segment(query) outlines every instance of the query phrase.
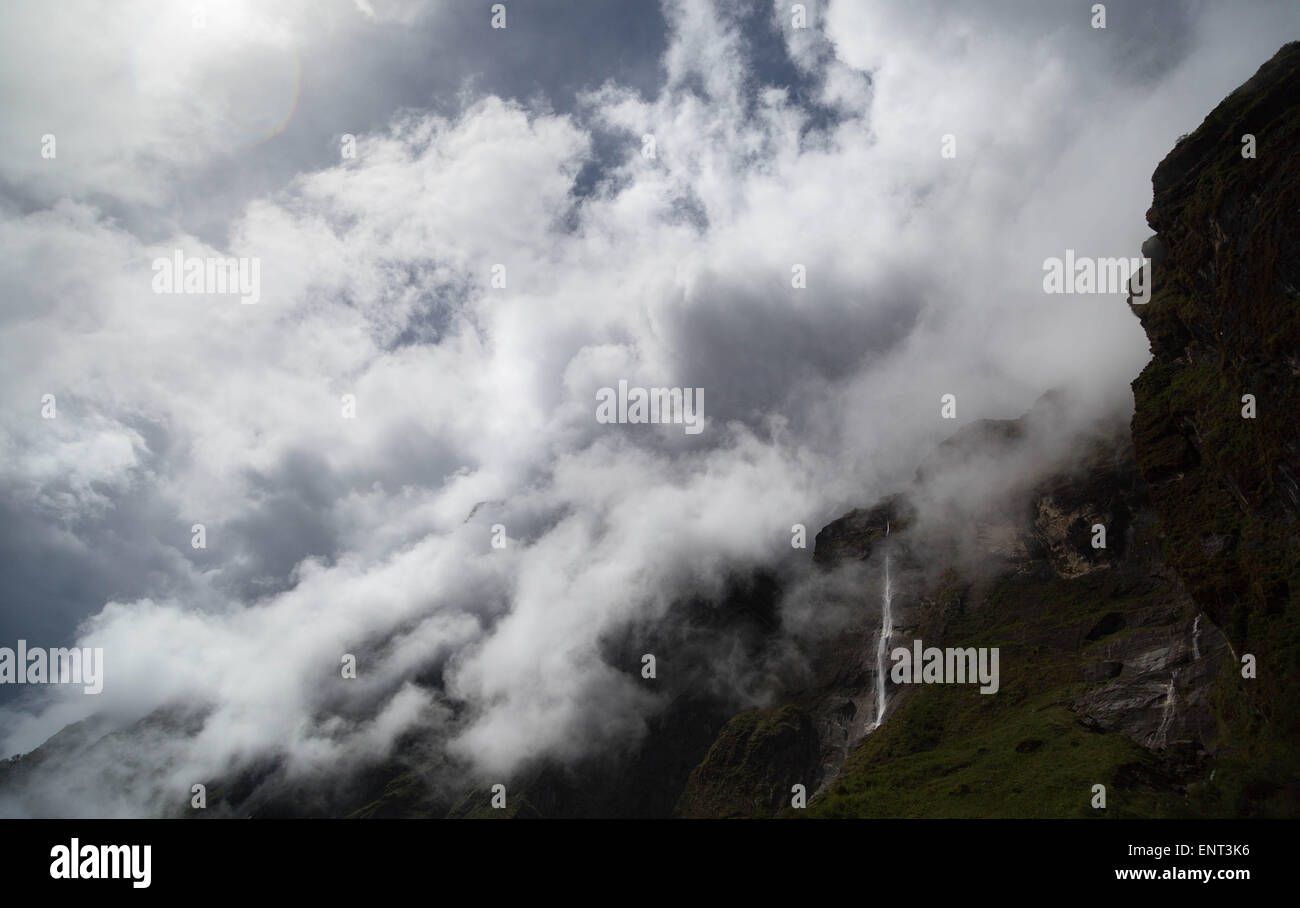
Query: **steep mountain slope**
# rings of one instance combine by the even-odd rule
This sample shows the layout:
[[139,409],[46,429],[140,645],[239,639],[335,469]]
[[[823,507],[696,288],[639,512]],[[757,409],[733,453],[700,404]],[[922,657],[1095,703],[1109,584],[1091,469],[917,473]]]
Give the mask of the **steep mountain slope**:
[[[996,693],[982,694],[975,685],[889,685],[885,724],[873,731],[876,638],[883,570],[867,570],[861,607],[867,621],[846,631],[822,656],[819,685],[793,694],[781,707],[733,718],[689,782],[676,811],[683,816],[773,815],[790,803],[790,788],[798,782],[814,794],[806,813],[816,816],[1082,816],[1091,815],[1092,785],[1107,785],[1109,815],[1169,815],[1189,812],[1187,788],[1208,778],[1219,737],[1208,707],[1227,647],[1220,632],[1187,595],[1160,555],[1157,522],[1121,426],[1073,440],[1072,456],[974,515],[951,515],[910,525],[900,498],[834,521],[818,537],[817,559],[830,570],[878,565],[887,552],[892,562],[894,626],[889,646],[997,647],[1001,679]],[[958,460],[1004,457],[1051,420],[1051,403],[1018,420],[973,425],[953,439],[942,454]],[[755,766],[761,739],[780,743],[785,761]],[[933,463],[907,497],[924,497],[927,472],[943,473]],[[958,556],[954,532],[967,534],[974,550]],[[1093,548],[1094,525],[1107,527],[1106,548]],[[815,757],[800,764],[790,757],[811,750]]]
[[[1148,221],[1158,234],[1148,243],[1158,257],[1150,303],[1134,307],[1151,340],[1153,359],[1134,383],[1136,406],[1133,427],[1136,455],[1164,531],[1166,555],[1196,600],[1226,631],[1238,656],[1257,659],[1257,677],[1244,683],[1245,700],[1224,699],[1221,716],[1232,744],[1210,793],[1214,810],[1228,813],[1295,812],[1300,796],[1300,699],[1295,695],[1300,677],[1300,535],[1300,282],[1300,43],[1291,43],[1216,108],[1156,169]],[[1258,156],[1242,156],[1251,136]],[[1249,400],[1253,396],[1255,416],[1247,419]]]
[[[885,724],[869,734],[862,714],[874,677],[869,623],[850,632],[825,657],[824,684],[792,695],[782,707],[735,717],[691,777],[676,812],[692,816],[871,816],[1295,815],[1300,812],[1300,607],[1300,538],[1300,421],[1300,44],[1289,44],[1221,104],[1158,165],[1148,220],[1157,233],[1143,248],[1153,262],[1153,293],[1148,304],[1132,306],[1151,340],[1153,359],[1134,383],[1133,432],[1079,441],[1080,461],[1005,497],[1001,514],[984,514],[968,524],[968,540],[912,539],[894,499],[844,516],[819,534],[816,561],[829,567],[863,559],[876,566],[888,550],[905,580],[895,588],[895,646],[919,637],[930,645],[1000,647],[1003,684],[993,697],[963,686],[917,685],[894,691]],[[953,439],[918,483],[967,457],[999,457],[1025,443],[1026,420],[977,424]],[[986,569],[954,569],[935,580],[923,563],[956,563],[959,549],[974,542]],[[804,812],[787,807],[795,783],[817,792]],[[869,615],[882,583],[878,566],[861,605]],[[1090,546],[1089,529],[1099,523],[1108,529],[1107,549]],[[1092,807],[1092,785],[1107,786],[1107,810]],[[795,763],[814,738],[820,760]],[[1245,419],[1246,394],[1254,395],[1256,416]],[[1250,134],[1258,156],[1242,156]],[[761,762],[777,741],[780,758]],[[1253,656],[1257,676],[1242,676]]]

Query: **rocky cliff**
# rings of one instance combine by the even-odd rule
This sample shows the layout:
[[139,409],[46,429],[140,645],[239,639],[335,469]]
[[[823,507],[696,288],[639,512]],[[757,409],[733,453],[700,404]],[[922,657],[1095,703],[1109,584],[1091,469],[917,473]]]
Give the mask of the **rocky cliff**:
[[[863,569],[862,623],[847,629],[820,654],[818,678],[775,709],[742,714],[731,721],[688,782],[676,812],[686,816],[803,815],[789,807],[792,786],[803,783],[811,795],[808,816],[1089,816],[1093,784],[1107,785],[1110,815],[1170,815],[1194,812],[1189,792],[1209,781],[1222,740],[1210,707],[1224,670],[1225,639],[1163,559],[1158,520],[1123,426],[1070,438],[1063,458],[977,511],[910,523],[908,500],[927,497],[929,475],[943,475],[942,465],[923,465],[910,492],[836,520],[818,535],[816,560],[828,571]],[[1001,686],[992,696],[969,685],[888,685],[885,724],[873,730],[881,570],[872,569],[890,555],[894,618],[890,644],[998,648]],[[1060,403],[1048,400],[1020,420],[976,424],[955,436],[936,459],[1000,458],[1040,434]],[[966,532],[970,549],[959,557],[952,534]],[[779,759],[755,766],[755,753],[779,750]],[[1094,546],[1096,526],[1107,528],[1105,547]]]
[[[969,688],[940,685],[892,689],[887,721],[877,731],[868,729],[876,592],[863,596],[864,621],[823,652],[820,683],[791,695],[783,707],[733,718],[692,776],[676,810],[683,815],[941,816],[1296,815],[1300,808],[1300,607],[1300,485],[1300,44],[1289,44],[1224,101],[1155,170],[1149,222],[1156,233],[1143,247],[1154,272],[1147,304],[1131,306],[1151,340],[1152,360],[1133,384],[1135,409],[1130,432],[1076,439],[1077,460],[1004,495],[1001,505],[964,521],[984,569],[953,569],[937,579],[925,563],[957,562],[958,540],[917,539],[903,495],[845,515],[818,534],[815,560],[829,570],[894,558],[896,639],[1001,648],[1002,691],[984,699]],[[1037,415],[979,423],[958,434],[918,473],[914,496],[956,462],[1004,457],[1027,442]],[[817,791],[805,812],[787,807],[795,783]],[[1107,811],[1093,808],[1088,794],[1096,783],[1109,788]],[[781,740],[781,758],[759,768],[755,755]],[[1100,524],[1109,534],[1105,549],[1090,545],[1089,533]],[[865,585],[879,591],[879,568]]]
[[1150,302],[1134,308],[1151,341],[1152,360],[1134,383],[1133,435],[1137,460],[1159,517],[1166,556],[1196,602],[1226,631],[1236,662],[1253,656],[1257,675],[1240,686],[1243,698],[1222,697],[1217,716],[1231,745],[1212,791],[1214,811],[1229,813],[1267,812],[1284,803],[1293,813],[1298,799],[1300,710],[1295,692],[1300,676],[1300,537],[1297,533],[1300,502],[1300,144],[1300,42],[1285,47],[1218,107],[1160,163],[1153,178],[1154,200],[1146,218],[1157,234],[1147,243],[1156,261]]

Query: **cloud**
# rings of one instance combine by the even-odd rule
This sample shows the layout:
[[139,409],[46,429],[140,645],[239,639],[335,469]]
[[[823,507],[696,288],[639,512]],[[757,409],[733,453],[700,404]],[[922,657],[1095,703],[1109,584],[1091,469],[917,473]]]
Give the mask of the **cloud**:
[[[678,680],[648,689],[634,665],[607,662],[609,635],[652,626],[685,597],[721,597],[729,581],[765,564],[790,572],[790,525],[810,527],[898,487],[951,424],[938,418],[940,394],[957,393],[959,418],[1017,415],[1052,385],[1075,389],[1077,425],[1131,406],[1127,385],[1147,356],[1144,336],[1119,297],[1050,297],[1041,292],[1042,259],[1070,247],[1095,256],[1137,254],[1150,172],[1175,138],[1268,56],[1291,12],[1263,5],[1233,19],[1174,5],[1128,23],[1117,3],[1106,35],[1093,34],[1076,9],[994,16],[914,4],[831,4],[807,34],[790,31],[779,4],[761,29],[704,3],[667,4],[662,82],[593,78],[574,84],[571,104],[444,78],[462,102],[418,106],[394,83],[384,117],[363,130],[315,95],[304,111],[326,135],[357,134],[357,158],[339,160],[336,147],[292,171],[240,146],[219,95],[256,86],[242,62],[316,33],[299,8],[247,13],[265,24],[233,53],[177,67],[146,114],[130,113],[129,90],[100,73],[112,34],[156,48],[157,36],[126,15],[85,39],[98,56],[68,97],[102,101],[94,117],[67,115],[72,146],[97,146],[4,207],[4,385],[0,503],[12,520],[0,557],[25,566],[0,625],[7,637],[64,634],[105,649],[105,689],[97,698],[31,689],[0,707],[6,752],[27,751],[79,719],[108,731],[181,709],[186,721],[149,727],[147,750],[96,735],[104,774],[128,751],[139,771],[101,785],[60,786],[54,771],[0,804],[5,813],[163,813],[193,781],[272,763],[289,779],[384,761],[409,733],[434,741],[471,778],[507,776],[543,758],[565,760],[635,741]],[[149,263],[179,247],[192,256],[257,256],[262,300],[251,307],[222,294],[155,296]],[[706,431],[595,422],[595,391],[623,379],[636,386],[705,388]],[[403,13],[379,2],[331,9],[328,32],[345,45],[352,30],[401,47],[394,16],[414,29],[446,12]],[[738,699],[761,696],[751,667],[718,660],[716,683]],[[222,162],[253,162],[252,192],[196,177],[224,172]],[[789,634],[809,632],[826,619],[797,596],[785,613]],[[16,115],[30,133],[50,89],[31,81]],[[0,174],[15,185],[43,166],[28,153]],[[58,631],[40,617],[43,596],[67,596]],[[512,12],[513,42],[552,32]],[[184,104],[194,80],[216,88],[203,105]],[[60,401],[57,420],[41,419],[38,401],[49,392]],[[358,656],[357,679],[340,677],[342,654]],[[34,48],[53,40],[44,18],[31,31]],[[205,524],[207,549],[191,548],[192,524]],[[32,583],[67,574],[71,593]],[[942,135],[957,136],[957,158],[940,156]],[[779,66],[772,63],[771,34],[788,42]],[[140,215],[168,201],[178,210],[158,220]],[[792,266],[805,266],[807,289],[791,286]],[[491,546],[494,524],[506,528],[506,549]],[[344,418],[342,396],[355,395],[356,419]],[[119,108],[131,129],[105,125]]]

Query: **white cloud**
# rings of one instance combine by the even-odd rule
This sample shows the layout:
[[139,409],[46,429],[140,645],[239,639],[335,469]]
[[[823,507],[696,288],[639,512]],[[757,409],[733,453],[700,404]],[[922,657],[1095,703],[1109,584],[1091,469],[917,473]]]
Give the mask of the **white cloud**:
[[[1119,298],[1055,299],[1041,294],[1041,259],[1068,246],[1108,255],[1137,254],[1149,174],[1176,130],[1236,83],[1202,84],[1193,61],[1150,83],[1104,69],[1106,50],[1070,57],[1081,37],[1032,20],[1001,33],[963,15],[871,4],[832,4],[821,36],[792,36],[792,55],[840,118],[819,136],[787,91],[754,94],[740,34],[702,3],[673,5],[665,91],[651,99],[611,84],[588,94],[574,116],[485,96],[452,118],[399,110],[385,131],[360,136],[357,159],[303,174],[240,212],[222,249],[179,231],[142,239],[104,214],[95,199],[148,195],[151,168],[187,169],[236,147],[221,97],[187,107],[196,79],[235,93],[257,83],[236,54],[158,63],[177,76],[129,88],[104,76],[104,44],[121,31],[158,54],[188,48],[125,14],[106,28],[44,19],[30,31],[34,49],[75,27],[100,54],[70,86],[69,98],[103,98],[99,113],[68,119],[75,166],[39,186],[68,197],[48,208],[3,216],[5,311],[4,488],[12,501],[57,500],[70,527],[134,498],[169,516],[137,550],[171,553],[156,593],[96,607],[80,638],[107,651],[105,692],[98,698],[59,696],[4,707],[5,750],[24,750],[94,710],[123,725],[173,701],[209,706],[200,732],[156,747],[156,771],[99,802],[33,799],[8,810],[125,813],[161,809],[163,785],[278,753],[299,773],[381,756],[406,729],[425,728],[477,771],[506,774],[534,759],[636,738],[653,703],[631,666],[604,665],[599,644],[609,632],[663,613],[677,595],[720,590],[729,571],[786,557],[792,522],[809,526],[890,490],[948,425],[937,420],[940,393],[959,391],[961,417],[1016,415],[1052,384],[1086,391],[1078,421],[1127,405],[1127,384],[1145,359],[1145,338]],[[639,385],[704,387],[709,430],[693,441],[675,427],[601,426],[594,421],[594,390],[622,379]],[[153,295],[149,261],[171,251],[261,258],[262,302],[243,307],[235,297]],[[580,205],[570,191],[600,132],[627,135],[624,156]],[[258,54],[292,45],[296,17],[249,11],[268,23]],[[1270,53],[1252,24],[1225,70],[1247,74]],[[29,133],[52,92],[38,86],[16,109]],[[413,678],[439,666],[459,715]],[[46,390],[71,401],[52,424],[35,415]],[[10,181],[32,177],[40,163],[8,153]],[[361,654],[361,677],[339,679],[341,653]],[[189,550],[191,522],[208,525],[208,551]],[[490,548],[490,524],[507,526],[510,548]],[[791,264],[808,267],[808,290],[790,289]],[[941,135],[958,135],[958,159],[939,157]],[[357,419],[340,417],[340,395],[357,395]],[[640,155],[642,133],[657,136],[656,160]],[[495,263],[507,265],[507,289],[489,286]],[[132,90],[152,98],[147,112],[131,112]],[[78,160],[77,141],[99,150]]]

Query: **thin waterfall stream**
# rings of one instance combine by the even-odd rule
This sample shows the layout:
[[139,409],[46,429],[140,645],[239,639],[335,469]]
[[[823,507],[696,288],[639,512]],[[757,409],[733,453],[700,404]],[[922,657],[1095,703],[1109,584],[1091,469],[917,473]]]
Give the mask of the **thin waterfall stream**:
[[[890,557],[886,551],[884,579],[882,595],[882,621],[877,645],[876,664],[876,683],[877,703],[876,716],[871,729],[877,728],[882,724],[886,707],[886,668],[889,638],[892,632],[892,586]],[[887,522],[886,536],[888,536],[889,527]]]

